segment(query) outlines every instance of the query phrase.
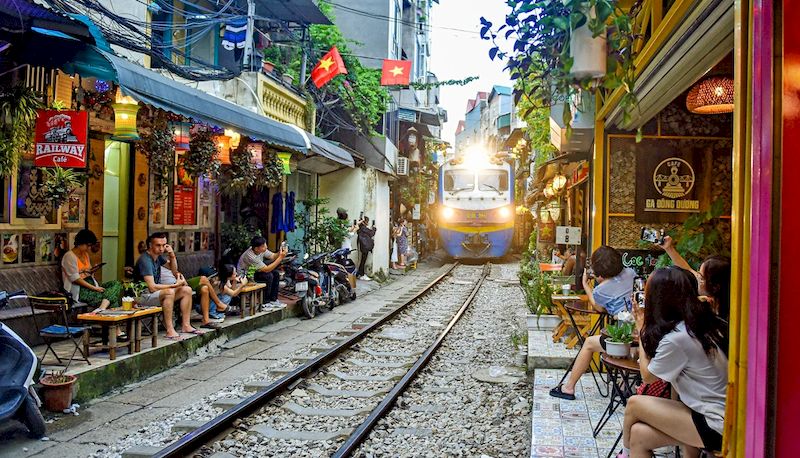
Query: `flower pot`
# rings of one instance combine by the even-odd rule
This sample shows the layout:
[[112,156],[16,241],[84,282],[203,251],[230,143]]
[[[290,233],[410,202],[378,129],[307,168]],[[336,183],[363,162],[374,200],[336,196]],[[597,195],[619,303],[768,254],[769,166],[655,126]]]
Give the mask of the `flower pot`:
[[[607,56],[607,44],[605,32],[593,38],[593,32],[588,28],[588,19],[586,24],[572,31],[570,42],[570,54],[573,59],[573,64],[569,73],[578,78],[600,78],[606,74]],[[595,16],[594,9],[587,15],[590,19]]]
[[515,363],[516,366],[525,366],[527,363],[527,352],[523,352],[519,351],[514,355],[516,356]]
[[59,383],[52,382],[50,376],[43,377],[40,382],[43,387],[43,402],[45,407],[48,411],[61,413],[65,409],[69,408],[72,404],[73,390],[73,386],[77,379],[74,375],[65,375],[69,379],[65,382]]
[[631,343],[626,343],[614,342],[606,339],[606,354],[613,357],[622,358],[630,358],[630,351]]
[[281,77],[283,81],[283,82],[291,86],[293,85],[294,78],[291,75],[285,74]]
[[265,73],[269,73],[273,72],[274,68],[274,64],[271,62],[267,61],[263,61],[262,64],[262,69]]
[[548,331],[552,330],[561,323],[561,318],[556,315],[538,315],[530,314],[526,316],[527,329],[532,330],[537,330]]

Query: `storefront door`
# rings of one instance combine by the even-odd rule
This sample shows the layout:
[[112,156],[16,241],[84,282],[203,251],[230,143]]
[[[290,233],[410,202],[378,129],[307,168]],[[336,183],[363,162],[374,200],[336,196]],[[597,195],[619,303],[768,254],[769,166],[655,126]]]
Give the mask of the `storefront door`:
[[121,279],[125,260],[125,251],[127,231],[130,157],[130,145],[126,143],[113,141],[107,141],[105,145],[104,197],[103,214],[103,240],[102,261],[106,263],[103,269],[103,281]]

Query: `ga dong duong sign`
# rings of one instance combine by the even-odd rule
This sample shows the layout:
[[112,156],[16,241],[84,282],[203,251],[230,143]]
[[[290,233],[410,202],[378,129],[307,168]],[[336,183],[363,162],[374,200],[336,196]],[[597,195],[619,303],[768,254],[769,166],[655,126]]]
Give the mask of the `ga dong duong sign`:
[[83,168],[87,165],[88,111],[68,111],[38,110],[38,116],[35,131],[35,138],[34,165],[38,167],[51,167],[58,166],[66,168]]
[[702,150],[688,151],[676,151],[669,148],[653,151],[646,147],[647,151],[637,151],[636,164],[635,219],[639,222],[662,223],[684,221],[689,214],[699,212],[707,207],[709,194],[708,171],[711,161],[710,153]]

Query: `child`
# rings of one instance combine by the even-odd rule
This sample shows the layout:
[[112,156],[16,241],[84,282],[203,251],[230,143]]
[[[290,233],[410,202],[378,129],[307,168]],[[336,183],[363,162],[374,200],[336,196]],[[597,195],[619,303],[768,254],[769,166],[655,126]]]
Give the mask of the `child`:
[[230,305],[234,297],[237,297],[240,293],[242,289],[248,282],[246,276],[237,277],[237,271],[236,266],[229,264],[222,264],[220,271],[220,293],[218,296],[221,301],[227,305]]

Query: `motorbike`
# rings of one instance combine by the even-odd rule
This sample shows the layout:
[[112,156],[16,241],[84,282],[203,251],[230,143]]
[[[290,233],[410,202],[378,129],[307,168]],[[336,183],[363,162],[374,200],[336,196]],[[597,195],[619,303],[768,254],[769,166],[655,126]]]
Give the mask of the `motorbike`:
[[330,275],[323,261],[327,253],[323,253],[312,256],[306,255],[305,259],[300,265],[288,264],[287,270],[290,272],[286,277],[291,277],[295,294],[299,296],[302,309],[306,317],[311,318],[315,317],[322,307],[327,306],[329,301],[328,297],[324,292],[323,285],[327,285],[327,279]]
[[[33,387],[33,379],[37,366],[37,359],[32,349],[15,333],[7,326],[0,322],[0,423],[12,419],[21,422],[36,439],[44,436],[46,432],[44,419],[39,409],[41,402]],[[21,291],[9,294],[5,291],[0,291],[0,310],[8,304],[9,300],[26,298],[25,292]]]
[[326,266],[331,273],[333,280],[330,285],[329,289],[330,300],[333,306],[337,306],[347,301],[351,301],[356,299],[355,282],[357,267],[353,261],[349,257],[351,250],[348,248],[341,248],[330,253],[326,262]]

